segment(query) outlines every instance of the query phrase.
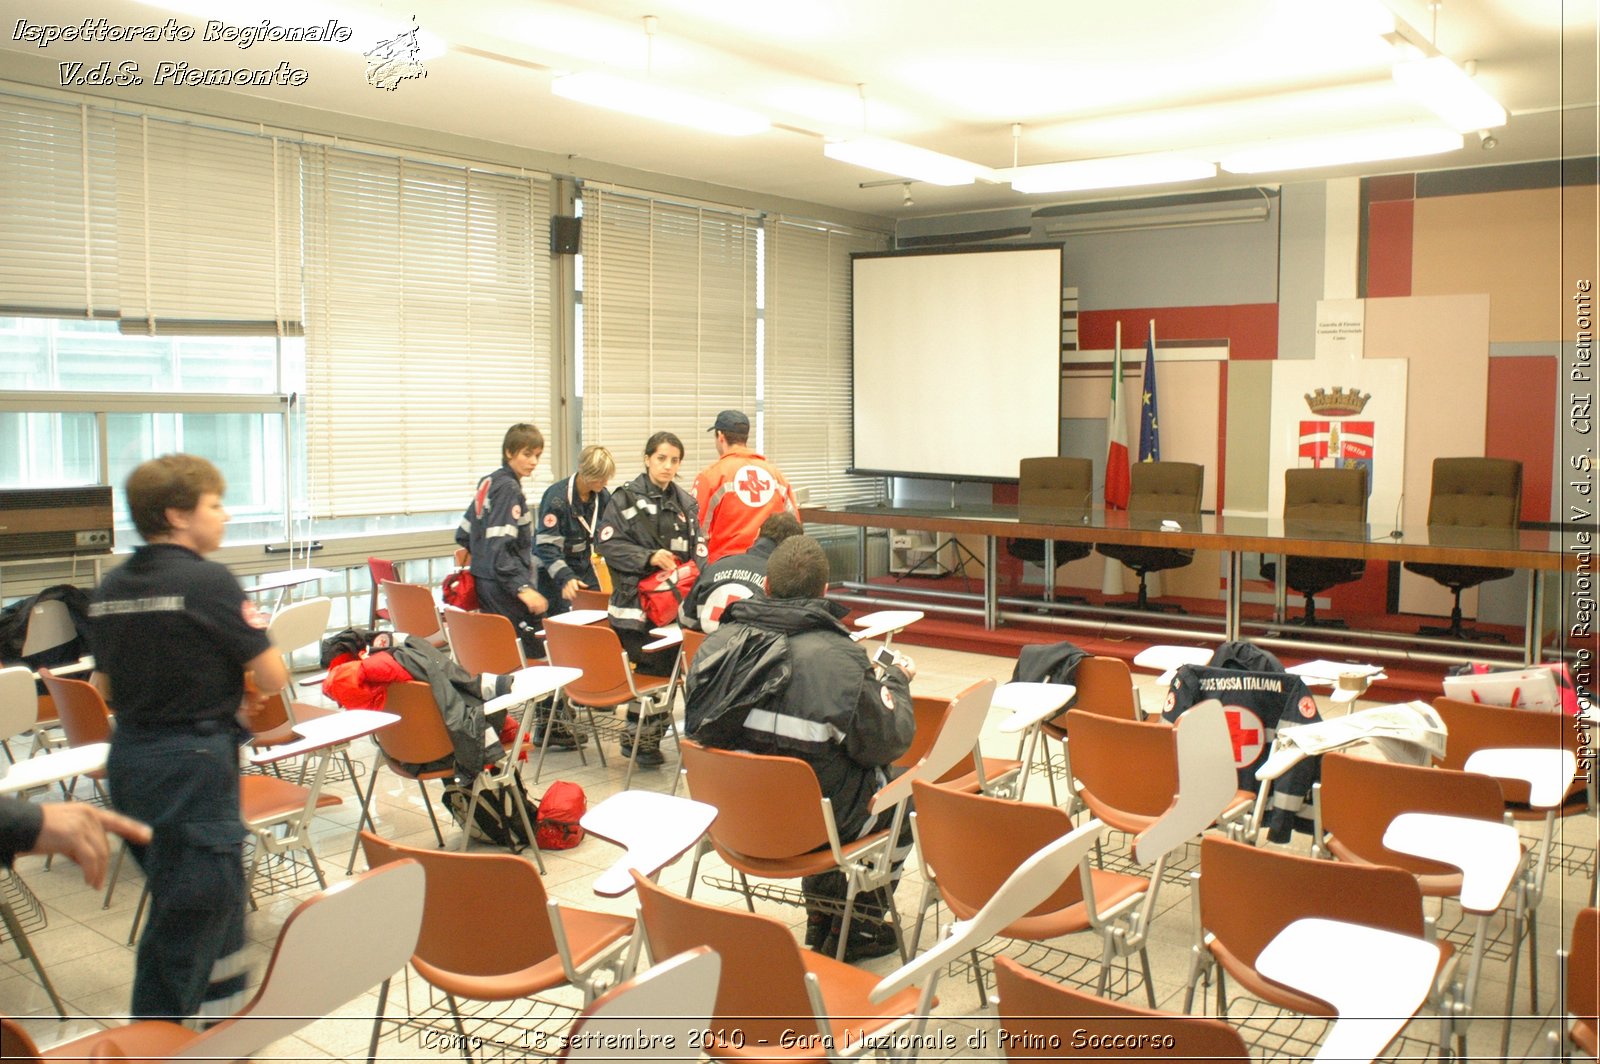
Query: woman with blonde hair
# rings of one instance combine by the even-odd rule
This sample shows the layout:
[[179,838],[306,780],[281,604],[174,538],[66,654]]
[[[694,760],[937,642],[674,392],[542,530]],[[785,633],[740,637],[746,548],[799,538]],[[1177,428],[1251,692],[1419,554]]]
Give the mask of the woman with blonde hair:
[[608,484],[615,471],[615,459],[604,446],[588,445],[580,453],[576,470],[572,476],[553,484],[544,492],[539,509],[534,551],[537,562],[539,590],[549,602],[549,615],[565,612],[580,588],[599,589],[600,585],[591,560],[595,543],[595,533],[610,500]]

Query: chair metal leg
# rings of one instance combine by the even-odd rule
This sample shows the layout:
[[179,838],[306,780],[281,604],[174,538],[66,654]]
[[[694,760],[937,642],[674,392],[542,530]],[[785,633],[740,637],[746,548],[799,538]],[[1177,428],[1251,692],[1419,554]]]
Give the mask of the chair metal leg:
[[147,881],[141,892],[126,945],[133,946],[137,938],[139,929],[150,897],[150,889]]
[[64,1004],[58,995],[46,972],[9,903],[0,897],[0,922],[4,923],[7,932],[18,949],[20,955],[29,961],[37,975],[58,1016],[65,1017],[67,1012]]
[[695,848],[695,852],[692,861],[689,878],[685,894],[686,898],[692,899],[694,889],[698,876],[698,867],[702,857],[710,846],[709,839],[702,838]]
[[990,1002],[985,985],[980,955],[975,948],[970,954],[970,959],[973,966],[974,979],[978,992],[980,1007],[985,1009],[989,1007]]
[[467,1038],[461,1018],[459,1006],[453,995],[446,995],[459,1039],[461,1054],[466,1064],[472,1064],[472,1059]]
[[378,1000],[375,1012],[373,1029],[369,1045],[368,1064],[376,1064],[376,1056],[380,1038],[382,1020],[391,983],[391,979],[385,979],[380,985]]
[[848,936],[852,923],[858,891],[853,884],[847,894],[844,910],[841,921],[835,959],[843,962],[848,940]]
[[746,876],[742,871],[738,873],[748,910],[753,914],[755,911],[751,890]]
[[1153,986],[1153,978],[1147,948],[1141,946],[1139,953],[1141,965],[1146,986],[1147,997],[1150,1009],[1154,1009],[1157,1007],[1155,994]]
[[110,905],[124,859],[128,851],[128,842],[124,839],[118,849],[113,862],[102,904],[102,910],[108,909]]

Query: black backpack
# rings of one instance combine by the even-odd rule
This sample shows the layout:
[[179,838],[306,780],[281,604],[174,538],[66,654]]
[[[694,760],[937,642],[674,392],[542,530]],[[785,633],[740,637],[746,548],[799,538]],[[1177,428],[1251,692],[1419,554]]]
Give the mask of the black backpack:
[[[467,823],[466,812],[472,801],[472,787],[458,782],[445,785],[444,802],[455,822],[467,830],[471,838],[505,848],[515,854],[530,845],[530,839],[509,789],[504,787],[488,788],[481,792],[475,805],[471,824]],[[537,823],[538,803],[526,793],[519,776],[513,774],[513,781],[527,811],[530,824]]]

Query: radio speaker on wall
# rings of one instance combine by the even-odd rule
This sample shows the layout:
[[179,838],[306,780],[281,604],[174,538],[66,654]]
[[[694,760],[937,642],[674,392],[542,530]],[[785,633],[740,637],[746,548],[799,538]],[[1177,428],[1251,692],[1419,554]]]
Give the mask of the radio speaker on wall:
[[561,255],[576,255],[580,252],[581,229],[581,219],[574,216],[554,216],[551,220],[551,253]]

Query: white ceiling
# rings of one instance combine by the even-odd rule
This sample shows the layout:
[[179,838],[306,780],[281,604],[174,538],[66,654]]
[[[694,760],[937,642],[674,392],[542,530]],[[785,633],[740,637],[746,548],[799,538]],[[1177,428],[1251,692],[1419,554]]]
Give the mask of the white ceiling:
[[[59,61],[134,61],[147,81],[163,59],[212,66],[272,67],[284,60],[308,72],[305,85],[242,90],[274,100],[568,156],[577,175],[606,163],[877,215],[907,216],[1381,172],[1437,169],[1588,155],[1596,151],[1595,3],[1590,0],[1447,0],[1438,11],[1435,45],[1456,62],[1476,61],[1476,78],[1511,114],[1490,152],[1472,135],[1462,151],[1413,160],[1129,190],[1029,197],[1002,185],[914,186],[908,206],[901,185],[861,188],[889,177],[823,158],[822,137],[860,133],[864,114],[867,131],[997,168],[1013,163],[1012,123],[1023,123],[1018,153],[1025,164],[1167,149],[1216,149],[1245,142],[1346,128],[1356,121],[1413,121],[1429,117],[1391,87],[1393,50],[1372,32],[1346,30],[1329,11],[1355,7],[1357,0],[993,0],[987,5],[946,0],[589,0],[318,0],[174,0],[161,6],[125,0],[0,0],[0,71],[27,80],[53,79]],[[398,27],[412,18],[449,49],[423,61],[428,75],[384,92],[367,84],[362,50],[264,41],[244,50],[225,43],[61,43],[42,49],[15,38],[17,21],[69,25],[100,17],[116,24],[147,24],[173,17],[198,29],[208,17],[236,24],[304,25],[336,17],[356,26],[361,47],[376,38],[371,16]],[[776,122],[773,131],[739,139],[702,134],[560,100],[548,91],[552,74],[598,68],[642,74],[649,76],[761,110]],[[207,91],[147,84],[128,98],[183,109],[194,108]],[[1390,0],[1388,6],[1426,40],[1435,30],[1423,0]],[[644,15],[658,17],[653,43],[647,50]]]

